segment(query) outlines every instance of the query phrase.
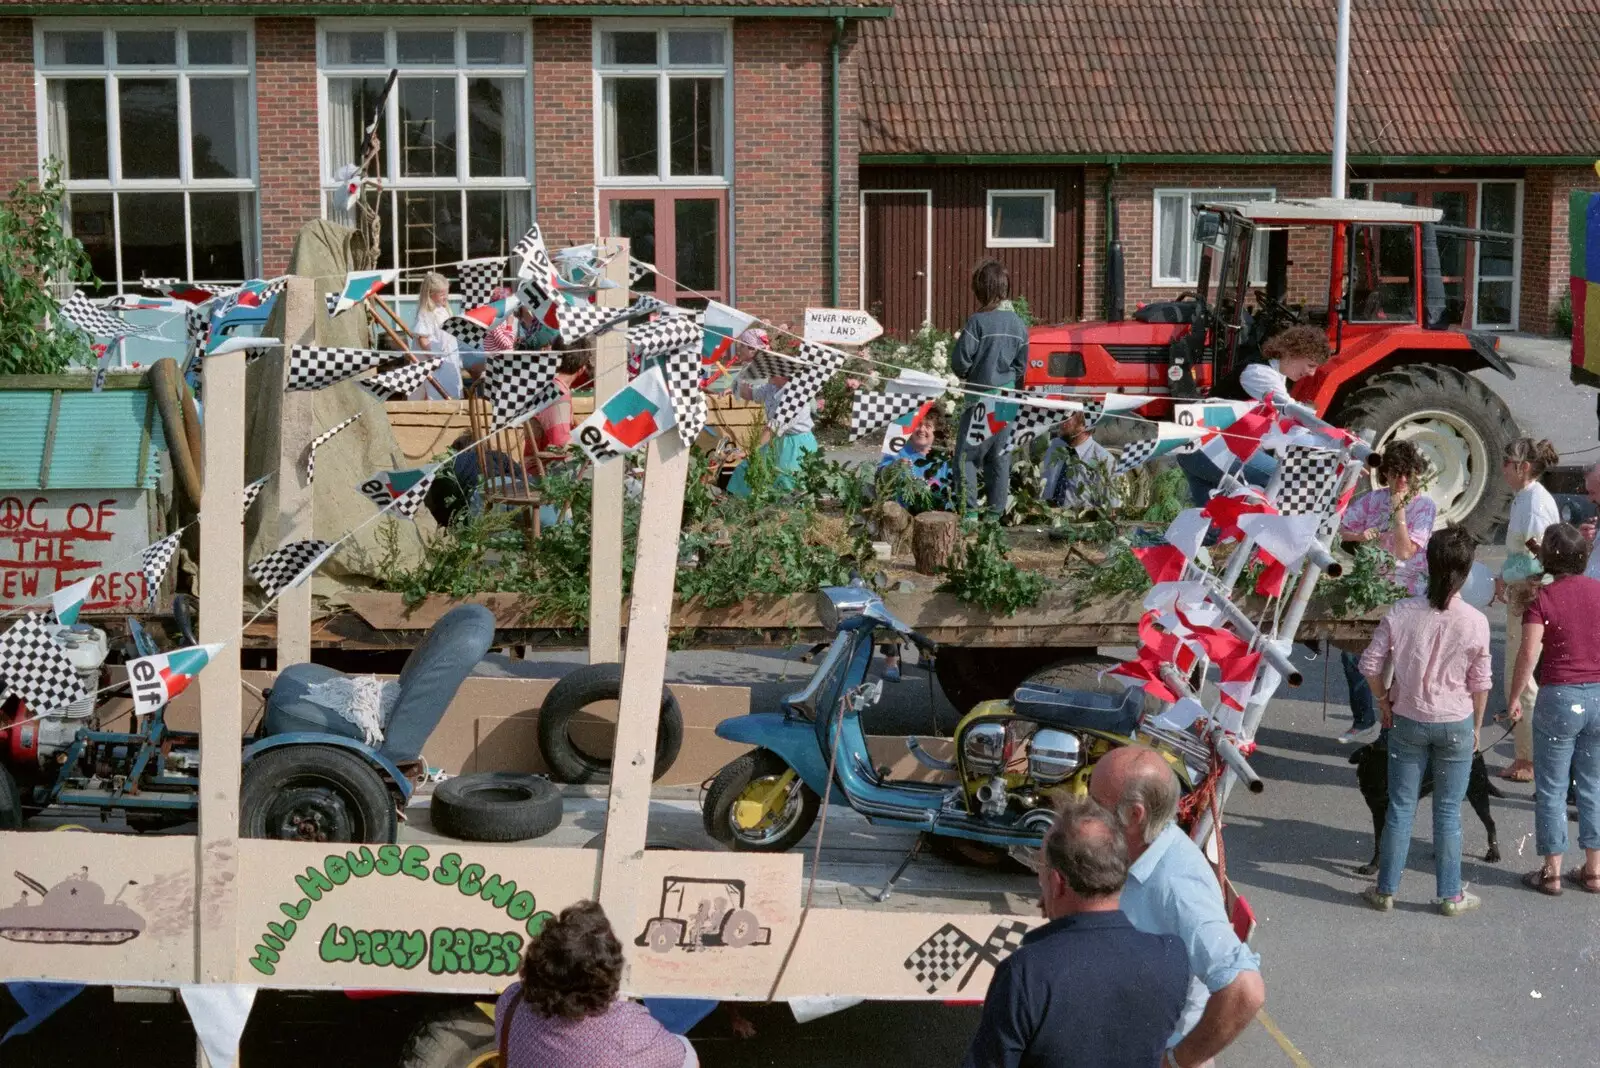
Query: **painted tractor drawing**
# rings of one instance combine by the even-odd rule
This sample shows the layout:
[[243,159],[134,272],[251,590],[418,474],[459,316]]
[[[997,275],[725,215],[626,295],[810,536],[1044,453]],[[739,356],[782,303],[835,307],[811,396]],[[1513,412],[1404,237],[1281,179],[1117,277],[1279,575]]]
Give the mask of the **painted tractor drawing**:
[[771,928],[761,926],[755,914],[744,907],[745,885],[743,880],[703,879],[670,876],[663,878],[661,902],[657,916],[650,919],[634,943],[664,954],[677,947],[689,951],[720,947],[736,948],[771,944]]

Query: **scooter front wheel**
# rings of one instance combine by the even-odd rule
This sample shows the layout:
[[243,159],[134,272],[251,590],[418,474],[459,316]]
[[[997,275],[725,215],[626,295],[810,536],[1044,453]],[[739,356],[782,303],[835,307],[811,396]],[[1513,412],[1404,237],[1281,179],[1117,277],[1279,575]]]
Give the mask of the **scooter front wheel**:
[[710,836],[738,851],[784,852],[803,839],[817,817],[820,799],[776,753],[760,749],[735,759],[718,772],[707,791],[702,812],[705,829]]

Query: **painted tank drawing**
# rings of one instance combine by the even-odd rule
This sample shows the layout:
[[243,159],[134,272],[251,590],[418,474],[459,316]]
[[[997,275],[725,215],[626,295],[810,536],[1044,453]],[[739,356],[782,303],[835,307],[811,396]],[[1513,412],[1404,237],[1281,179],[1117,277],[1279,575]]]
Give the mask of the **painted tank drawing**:
[[[114,899],[107,903],[105,890],[89,879],[85,869],[47,889],[42,883],[19,871],[13,873],[27,888],[17,903],[0,911],[0,937],[20,943],[110,946],[122,944],[138,936],[145,928],[145,919],[120,900],[128,886],[137,885],[131,880],[124,884]],[[39,899],[36,903],[29,898],[36,894]]]

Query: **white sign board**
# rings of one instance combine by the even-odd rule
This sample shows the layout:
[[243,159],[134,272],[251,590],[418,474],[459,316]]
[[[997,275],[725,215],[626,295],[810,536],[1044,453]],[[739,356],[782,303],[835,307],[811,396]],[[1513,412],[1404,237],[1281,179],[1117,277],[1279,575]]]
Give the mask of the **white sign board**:
[[151,540],[147,492],[135,489],[102,490],[0,490],[0,609],[19,607],[94,574],[95,581],[83,609],[90,612],[136,610],[145,607],[154,591],[146,589],[138,554]]
[[863,345],[879,337],[883,332],[882,326],[868,313],[850,310],[818,308],[807,308],[805,312],[803,335],[806,341],[830,345]]

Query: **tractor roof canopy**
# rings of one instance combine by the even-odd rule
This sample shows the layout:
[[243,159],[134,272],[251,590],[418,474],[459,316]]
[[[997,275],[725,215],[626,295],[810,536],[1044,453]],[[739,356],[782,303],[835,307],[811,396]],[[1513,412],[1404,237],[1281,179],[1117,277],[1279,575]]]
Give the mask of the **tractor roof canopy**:
[[1321,223],[1349,222],[1391,224],[1438,223],[1442,217],[1441,209],[1415,207],[1378,201],[1330,198],[1294,198],[1269,201],[1227,202],[1206,202],[1202,208],[1236,215],[1253,222],[1288,222]]

